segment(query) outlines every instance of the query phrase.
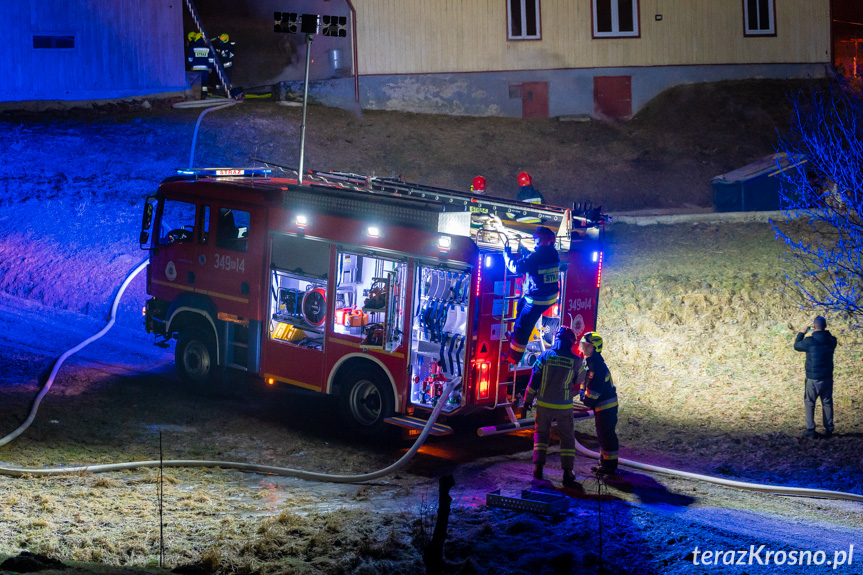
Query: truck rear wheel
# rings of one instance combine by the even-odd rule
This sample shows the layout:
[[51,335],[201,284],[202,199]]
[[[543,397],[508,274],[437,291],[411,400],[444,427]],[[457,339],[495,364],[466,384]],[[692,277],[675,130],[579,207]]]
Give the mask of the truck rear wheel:
[[372,370],[366,369],[361,369],[347,375],[341,386],[340,397],[340,405],[342,416],[355,432],[365,437],[383,435],[388,426],[383,420],[393,415],[394,409],[394,399],[390,386],[384,377]]
[[198,391],[217,391],[209,386],[215,386],[217,380],[216,374],[217,368],[215,350],[215,343],[212,337],[199,328],[181,332],[175,348],[175,364],[180,379]]

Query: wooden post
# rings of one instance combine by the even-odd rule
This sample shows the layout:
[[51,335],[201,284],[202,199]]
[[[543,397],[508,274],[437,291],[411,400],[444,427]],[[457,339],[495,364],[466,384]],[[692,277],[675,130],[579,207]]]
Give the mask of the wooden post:
[[441,575],[443,570],[443,550],[446,537],[452,499],[449,494],[450,490],[455,484],[454,479],[452,475],[447,475],[440,478],[439,483],[439,501],[437,518],[431,542],[424,554],[424,560],[427,575]]

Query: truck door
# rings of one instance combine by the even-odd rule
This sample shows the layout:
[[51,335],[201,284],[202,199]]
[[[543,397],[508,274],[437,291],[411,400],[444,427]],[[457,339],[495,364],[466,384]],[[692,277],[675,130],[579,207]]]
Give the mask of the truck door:
[[268,303],[262,345],[261,371],[266,379],[317,391],[323,391],[323,369],[326,319],[331,305],[331,246],[328,242],[285,234],[277,233],[270,237],[270,267],[266,289]]
[[192,276],[197,247],[195,229],[197,205],[193,202],[166,198],[158,205],[150,258],[151,283],[156,285],[165,299],[172,300],[185,291],[189,290],[194,280]]
[[264,257],[266,234],[262,214],[257,209],[208,203],[201,206],[199,248],[193,265],[195,289],[211,296],[219,312],[247,320],[260,321],[261,294],[264,288],[261,284],[261,268]]

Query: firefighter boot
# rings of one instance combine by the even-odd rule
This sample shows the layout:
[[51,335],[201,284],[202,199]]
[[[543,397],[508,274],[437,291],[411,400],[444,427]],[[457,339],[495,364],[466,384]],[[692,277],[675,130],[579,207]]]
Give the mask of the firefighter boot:
[[536,465],[535,463],[533,474],[534,478],[538,479],[542,479],[543,477],[543,465],[538,463]]
[[616,465],[608,464],[604,462],[601,464],[590,468],[596,474],[601,476],[616,475],[617,469]]
[[578,485],[574,474],[572,470],[564,470],[563,479],[563,485],[567,487],[574,487]]

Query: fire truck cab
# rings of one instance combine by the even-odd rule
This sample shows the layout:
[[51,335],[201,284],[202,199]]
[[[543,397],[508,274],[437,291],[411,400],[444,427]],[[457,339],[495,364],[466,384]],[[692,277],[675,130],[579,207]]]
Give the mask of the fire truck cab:
[[[299,185],[296,177],[274,177],[270,168],[188,170],[165,180],[145,204],[140,244],[150,252],[144,326],[164,344],[176,338],[175,361],[180,378],[198,387],[213,386],[227,368],[253,373],[269,384],[284,384],[338,396],[343,420],[361,434],[377,434],[389,423],[419,432],[448,381],[455,386],[432,433],[451,433],[447,419],[482,411],[497,411],[504,431],[533,424],[514,412],[535,358],[550,345],[562,321],[579,335],[595,328],[602,259],[603,216],[598,209],[580,210],[533,204],[381,178],[338,173],[310,172]],[[560,259],[560,300],[538,322],[522,362],[514,367],[504,361],[520,295],[522,278],[510,275],[504,263],[504,248],[532,250],[532,232],[541,224],[555,231]]]

